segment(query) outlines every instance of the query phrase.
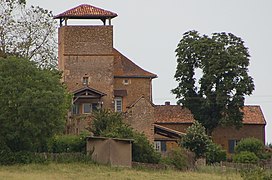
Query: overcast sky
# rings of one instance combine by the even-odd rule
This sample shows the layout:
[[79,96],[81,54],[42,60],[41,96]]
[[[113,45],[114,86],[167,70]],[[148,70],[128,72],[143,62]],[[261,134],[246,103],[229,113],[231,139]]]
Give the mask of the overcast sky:
[[251,56],[249,74],[254,78],[255,90],[252,96],[246,98],[246,104],[251,105],[260,105],[267,121],[266,132],[266,142],[272,143],[272,109],[270,108],[272,104],[272,86],[271,79],[272,63],[271,59],[272,25],[272,0],[204,0],[133,0],[54,0],[27,0],[28,5],[38,5],[52,11],[54,15],[58,14],[81,4],[90,4],[117,13],[119,16],[112,20],[114,28],[114,47],[141,67],[158,75],[158,78],[153,81],[153,100],[155,104],[164,104],[165,101],[171,101],[172,105],[176,103],[175,96],[170,93],[171,89],[175,88],[177,84],[173,78],[176,67],[175,49],[184,32],[191,30],[196,30],[203,34],[209,35],[214,32],[230,32],[242,38],[249,50]]

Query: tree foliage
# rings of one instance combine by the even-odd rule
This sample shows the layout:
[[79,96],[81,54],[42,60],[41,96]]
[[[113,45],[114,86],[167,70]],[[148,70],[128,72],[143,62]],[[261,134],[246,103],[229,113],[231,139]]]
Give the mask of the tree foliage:
[[248,49],[246,48],[242,39],[230,33],[213,33],[211,37],[205,35],[201,36],[197,31],[189,31],[184,34],[178,45],[176,50],[177,62],[177,67],[175,75],[175,78],[178,83],[178,86],[172,90],[178,100],[178,104],[182,104],[186,107],[190,109],[196,119],[207,129],[209,134],[219,125],[233,125],[238,128],[242,126],[242,120],[243,114],[240,110],[244,105],[244,95],[250,95],[254,89],[253,79],[248,75],[249,55]]
[[56,23],[53,19],[52,12],[37,6],[26,7],[24,0],[4,0],[0,2],[0,56],[5,57],[9,55],[17,56],[25,58],[30,59],[38,63],[39,66],[46,68],[51,68],[56,66],[57,58]]
[[212,142],[208,135],[206,135],[205,130],[205,129],[199,122],[195,121],[195,123],[189,127],[188,127],[186,131],[186,135],[183,136],[182,141],[182,146],[191,151],[195,153],[196,157],[197,158],[206,156],[205,155],[205,154],[208,150],[209,146]]
[[263,143],[258,139],[254,138],[246,138],[244,139],[243,139],[239,142],[235,148],[235,153],[238,154],[244,151],[250,152],[254,153],[257,157],[262,158],[262,157],[265,153],[265,147]]
[[0,128],[0,141],[5,143],[12,151],[19,151],[23,150],[30,151],[38,151],[43,149],[46,144],[47,140],[55,134],[64,131],[65,117],[71,101],[70,95],[66,91],[65,87],[60,82],[60,73],[55,70],[53,71],[46,69],[37,68],[35,63],[25,59],[10,57],[5,58],[0,58]]
[[155,151],[153,147],[149,142],[145,135],[142,133],[135,132],[131,127],[123,122],[123,118],[121,113],[116,112],[112,112],[108,110],[100,110],[96,112],[94,112],[92,123],[90,125],[90,131],[96,136],[100,136],[114,138],[119,138],[132,139],[134,140],[132,146],[132,160],[137,162],[152,163],[158,163],[160,159],[160,155],[156,152]]

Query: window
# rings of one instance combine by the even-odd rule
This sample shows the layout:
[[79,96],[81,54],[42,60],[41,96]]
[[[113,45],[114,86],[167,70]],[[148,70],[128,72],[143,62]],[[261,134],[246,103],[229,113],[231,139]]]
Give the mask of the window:
[[229,153],[234,153],[235,146],[238,144],[239,140],[229,140],[228,143],[228,149]]
[[77,104],[73,104],[73,108],[72,106],[73,109],[72,110],[73,114],[79,114],[79,105]]
[[122,98],[120,97],[116,97],[118,98],[115,98],[114,103],[115,101],[115,112],[122,112]]
[[92,104],[90,103],[84,103],[83,106],[83,114],[90,114],[92,111]]
[[157,152],[166,152],[167,148],[166,147],[166,141],[154,141],[154,147]]
[[89,78],[87,77],[83,77],[82,81],[83,83],[83,85],[88,85],[89,83]]
[[123,82],[124,85],[128,85],[130,83],[129,79],[124,79]]
[[157,152],[160,152],[161,148],[161,141],[154,141],[154,147]]

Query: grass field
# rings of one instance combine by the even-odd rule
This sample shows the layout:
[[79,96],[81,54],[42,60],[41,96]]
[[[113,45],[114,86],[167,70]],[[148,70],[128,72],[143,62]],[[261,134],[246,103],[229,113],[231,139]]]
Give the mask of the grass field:
[[152,170],[141,170],[122,168],[111,168],[106,166],[102,166],[91,164],[72,163],[70,164],[56,164],[52,163],[52,164],[43,165],[39,164],[22,165],[4,166],[0,166],[0,179],[2,180],[8,179],[31,180],[48,180],[55,179],[53,180],[72,179],[104,179],[117,180],[122,179],[126,180],[141,179],[147,180],[151,179],[158,180],[172,180],[176,179],[191,180],[226,180],[224,179],[233,180],[237,180],[241,179],[239,175],[234,173],[204,172],[184,172],[169,170],[158,171]]

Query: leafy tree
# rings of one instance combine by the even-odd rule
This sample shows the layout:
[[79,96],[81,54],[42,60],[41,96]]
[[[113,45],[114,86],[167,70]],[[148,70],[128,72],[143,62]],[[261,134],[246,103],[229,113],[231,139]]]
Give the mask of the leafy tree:
[[41,151],[46,146],[47,140],[55,134],[64,131],[65,117],[71,101],[71,99],[65,88],[60,82],[61,75],[58,71],[38,68],[35,63],[28,60],[12,57],[8,57],[6,58],[0,58],[0,130],[0,141],[5,144],[12,151]]
[[25,0],[2,0],[0,3],[0,56],[5,57],[9,55],[17,56],[27,58],[39,63],[38,65],[45,68],[51,68],[56,66],[57,58],[56,51],[57,53],[56,28],[56,23],[53,19],[52,12],[37,6],[37,7],[32,6],[28,8],[25,5]]
[[160,155],[156,152],[155,151],[153,147],[149,142],[144,134],[133,131],[133,129],[128,125],[124,123],[123,124],[122,114],[121,114],[117,112],[112,112],[108,110],[101,110],[94,112],[93,119],[90,125],[90,131],[96,136],[100,136],[114,138],[120,138],[133,139],[132,152],[132,160],[137,162],[152,163],[158,163],[160,159]]
[[174,77],[179,84],[172,92],[179,99],[177,103],[182,104],[189,109],[190,109],[196,120],[200,122],[206,129],[210,136],[212,132],[218,125],[230,125],[238,128],[242,126],[243,113],[239,110],[244,106],[244,95],[250,95],[254,89],[253,79],[248,74],[249,56],[248,49],[245,47],[242,39],[230,33],[213,33],[211,37],[205,35],[201,36],[197,31],[188,31],[183,36],[178,45],[176,50],[177,62],[177,69]]
[[197,158],[206,156],[205,155],[205,154],[208,150],[209,146],[212,142],[208,135],[206,135],[205,130],[205,129],[199,122],[195,121],[195,123],[186,129],[186,134],[182,139],[181,145],[187,149],[195,153],[196,157]]

